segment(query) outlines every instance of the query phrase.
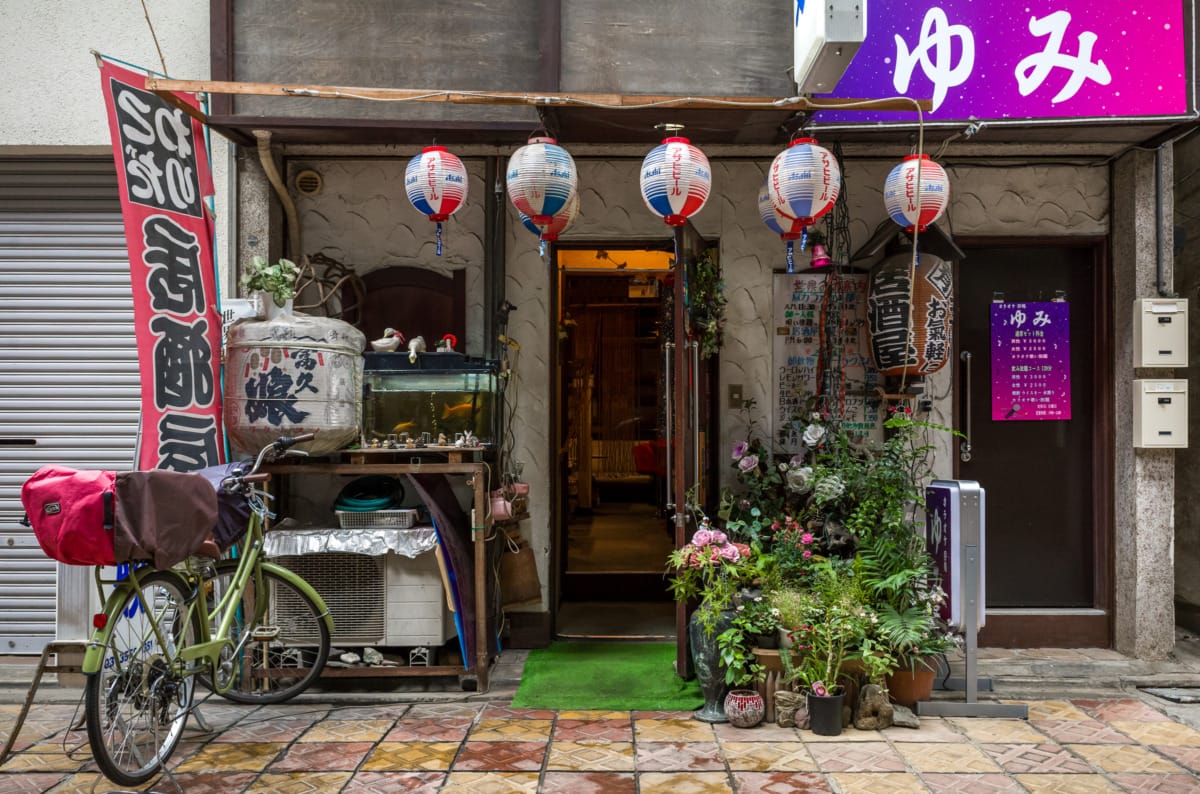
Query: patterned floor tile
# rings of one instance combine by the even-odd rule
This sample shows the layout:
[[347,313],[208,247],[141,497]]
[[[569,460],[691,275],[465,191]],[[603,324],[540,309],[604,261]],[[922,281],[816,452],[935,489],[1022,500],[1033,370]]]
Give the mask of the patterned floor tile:
[[1058,744],[1018,744],[984,743],[980,747],[1008,773],[1039,773],[1088,774],[1096,771],[1088,763]]
[[602,742],[598,743],[574,742],[553,742],[550,747],[547,769],[561,771],[633,771],[635,767],[635,757],[632,743],[622,742]]
[[411,741],[462,741],[466,736],[473,722],[472,718],[462,717],[427,719],[406,717],[397,721],[391,731],[384,737],[384,741],[392,742]]
[[733,790],[728,775],[722,772],[673,773],[667,772],[646,772],[638,775],[639,793],[647,794],[732,794]]
[[976,773],[1000,772],[1001,768],[978,748],[970,744],[930,742],[932,743],[904,743],[895,745],[896,749],[908,762],[911,767],[919,772]]
[[1136,699],[1115,699],[1111,700],[1076,700],[1072,702],[1097,719],[1110,722],[1115,720],[1138,721],[1170,721],[1169,717]]
[[904,761],[894,749],[884,742],[859,742],[846,744],[826,743],[814,743],[807,746],[820,770],[827,772],[900,772],[906,769]]
[[916,775],[905,773],[883,773],[867,774],[839,773],[828,776],[842,794],[922,794],[928,790]]
[[686,719],[674,718],[670,719],[634,719],[635,737],[637,741],[673,742],[678,741],[690,741],[711,742],[715,741],[716,735],[711,724],[688,718]]
[[947,720],[957,729],[974,741],[984,743],[1012,743],[1041,744],[1047,742],[1047,737],[1023,721],[1008,719],[970,718],[952,718]]
[[635,749],[636,767],[639,771],[722,771],[726,768],[720,749],[715,742],[638,742]]
[[[48,791],[54,794],[97,794],[113,790],[113,784],[105,777],[96,772],[72,774]],[[142,786],[129,789],[121,789],[121,791],[151,791],[162,778],[158,778]],[[167,788],[171,790],[169,784],[165,784]]]
[[1097,745],[1067,745],[1069,749],[1081,756],[1098,768],[1106,772],[1151,773],[1178,773],[1184,771],[1172,762],[1144,747],[1128,745],[1105,746]]
[[758,771],[813,772],[817,771],[817,766],[812,754],[802,741],[772,743],[752,742],[726,742],[722,744],[724,755],[730,769],[741,771]]
[[6,760],[3,769],[5,773],[20,772],[77,772],[85,768],[96,769],[91,762],[91,755],[86,749],[78,752],[64,753],[57,745],[52,748],[38,743]]
[[920,717],[920,729],[893,726],[878,732],[880,738],[885,738],[893,742],[948,742],[965,743],[969,739],[943,718],[939,717]]
[[926,773],[921,775],[929,791],[935,794],[1024,794],[1025,789],[1012,778],[1003,774],[967,774],[945,773]]
[[1045,719],[1050,720],[1090,720],[1091,716],[1073,703],[1069,701],[1044,700],[1046,701],[1003,701],[1007,703],[1019,702],[1028,706],[1028,719],[1033,720]]
[[622,719],[564,719],[561,715],[554,725],[553,739],[557,741],[580,741],[595,740],[624,741],[629,742],[633,741],[633,724],[628,718]]
[[1200,773],[1200,748],[1186,747],[1160,746],[1154,746],[1153,749],[1175,761],[1187,769],[1195,773]]
[[[234,773],[212,772],[174,774],[174,780],[182,791],[188,794],[230,794],[230,792],[241,792],[255,780],[257,773],[252,772]],[[176,791],[166,780],[161,780],[154,788],[158,791]]]
[[462,718],[473,719],[477,717],[485,704],[477,703],[426,703],[412,705],[401,719],[421,719]]
[[800,741],[800,736],[796,729],[791,727],[782,728],[775,724],[769,724],[764,722],[752,729],[744,729],[735,727],[728,723],[716,724],[712,727],[718,739],[722,741],[755,742]]
[[279,774],[265,774],[258,777],[256,781],[245,790],[247,794],[339,794],[351,776],[349,772],[332,772],[310,773],[291,772]]
[[379,794],[379,792],[411,792],[415,794],[434,794],[440,789],[446,778],[446,774],[442,772],[360,772],[354,775],[341,794]]
[[633,773],[599,772],[569,772],[549,771],[544,774],[539,790],[540,794],[635,794],[636,789],[635,777]]
[[351,720],[329,719],[316,723],[299,737],[298,741],[305,742],[359,742],[363,741],[374,742],[380,741],[392,727],[394,723],[390,720]]
[[476,741],[528,741],[549,740],[553,724],[552,719],[496,718],[481,718],[468,735],[470,739]]
[[1060,744],[1129,744],[1134,742],[1128,736],[1115,730],[1107,723],[1092,719],[1080,720],[1049,720],[1037,719],[1029,721],[1032,726]]
[[653,720],[664,719],[677,719],[684,720],[693,718],[693,711],[658,710],[660,711],[635,711],[631,712],[631,716],[635,720],[649,719]]
[[832,791],[822,775],[817,773],[761,772],[748,772],[734,771],[733,776],[736,789],[739,794],[825,794]]
[[1031,794],[1116,794],[1122,790],[1103,776],[1098,774],[1083,775],[1061,774],[1023,774],[1016,776],[1017,781]]
[[488,703],[483,708],[480,716],[484,719],[554,719],[556,714],[553,710],[543,709],[532,709],[514,708],[497,703]]
[[290,743],[302,735],[312,727],[316,720],[311,718],[264,719],[254,718],[237,723],[213,736],[213,742],[238,743],[249,741],[261,741]]
[[852,727],[846,727],[836,736],[819,735],[809,730],[802,730],[798,733],[805,742],[836,742],[840,743],[855,742],[877,742],[881,740],[880,731],[866,731],[858,730]]
[[286,746],[282,743],[261,743],[219,744],[207,745],[173,770],[179,772],[205,772],[215,770],[228,771],[262,771],[273,761]]
[[1134,774],[1122,773],[1112,775],[1111,780],[1128,792],[1153,792],[1157,794],[1193,794],[1200,789],[1200,783],[1195,776],[1188,774]]
[[1141,744],[1200,747],[1200,731],[1182,723],[1156,721],[1152,722],[1114,720],[1109,723],[1113,728],[1129,736]]
[[547,742],[470,741],[463,744],[452,767],[453,771],[537,771],[541,769],[547,751]]
[[449,775],[440,791],[467,794],[507,794],[511,792],[538,792],[538,774],[531,772],[454,772]]
[[0,774],[0,794],[39,794],[49,790],[65,778],[66,773],[45,772],[41,773]]
[[377,705],[351,706],[339,706],[331,709],[327,719],[338,720],[395,720],[403,716],[407,708],[405,704],[381,704]]
[[360,769],[365,771],[448,771],[460,747],[459,742],[382,742],[372,751]]
[[269,771],[276,773],[308,771],[354,771],[374,745],[370,742],[297,742],[287,748],[283,755],[269,766]]
[[631,713],[627,711],[580,710],[562,710],[557,713],[557,717],[558,721],[569,720],[623,720],[627,722],[631,720]]

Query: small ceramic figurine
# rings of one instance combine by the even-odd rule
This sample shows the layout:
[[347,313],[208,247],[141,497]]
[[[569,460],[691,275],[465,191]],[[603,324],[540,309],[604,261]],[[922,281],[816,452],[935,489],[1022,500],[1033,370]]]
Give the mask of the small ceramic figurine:
[[447,446],[447,438],[445,433],[439,433],[437,440],[437,445],[442,447]]
[[421,352],[425,352],[427,349],[425,341],[422,336],[417,336],[408,341],[409,361],[414,364],[417,362],[417,354]]
[[457,346],[457,338],[453,333],[448,333],[438,342],[437,349],[438,352],[453,352],[455,347]]
[[377,352],[392,352],[398,349],[405,341],[405,337],[401,332],[389,327],[385,329],[383,337],[379,339],[370,341],[372,348]]

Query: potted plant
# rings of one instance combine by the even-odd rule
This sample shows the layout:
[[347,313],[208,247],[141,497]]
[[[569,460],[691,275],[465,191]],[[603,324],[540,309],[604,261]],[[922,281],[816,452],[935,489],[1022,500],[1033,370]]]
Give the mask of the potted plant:
[[243,289],[265,293],[271,299],[267,306],[269,316],[272,303],[277,309],[287,309],[296,294],[296,284],[300,274],[300,268],[290,260],[282,258],[272,265],[264,256],[257,255],[252,258],[252,263],[242,275],[241,282]]
[[755,574],[751,548],[745,544],[732,542],[724,532],[713,528],[705,516],[687,545],[670,553],[668,560],[669,589],[677,602],[699,601],[689,621],[689,636],[696,673],[706,703],[695,715],[697,719],[710,722],[726,722],[722,701],[726,685],[726,675],[722,666],[717,639],[732,623],[735,603],[740,587],[751,582]]

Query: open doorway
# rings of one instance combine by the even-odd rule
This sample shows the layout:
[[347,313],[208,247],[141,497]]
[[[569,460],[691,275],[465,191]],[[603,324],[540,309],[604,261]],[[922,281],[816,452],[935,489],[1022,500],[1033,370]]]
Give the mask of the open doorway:
[[561,479],[559,594],[555,635],[566,638],[670,639],[675,635],[674,610],[664,575],[665,562],[674,545],[673,527],[666,506],[663,328],[670,325],[669,299],[671,252],[594,246],[556,251],[558,282],[560,403]]

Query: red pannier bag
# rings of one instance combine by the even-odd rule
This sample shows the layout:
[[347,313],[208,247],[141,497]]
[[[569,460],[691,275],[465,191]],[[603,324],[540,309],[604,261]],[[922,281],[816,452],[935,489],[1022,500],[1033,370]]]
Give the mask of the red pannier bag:
[[48,466],[39,470],[24,483],[21,490],[21,501],[40,545],[47,556],[65,563],[80,565],[111,565],[115,563],[113,539],[115,508],[115,471],[79,470],[58,466]]

